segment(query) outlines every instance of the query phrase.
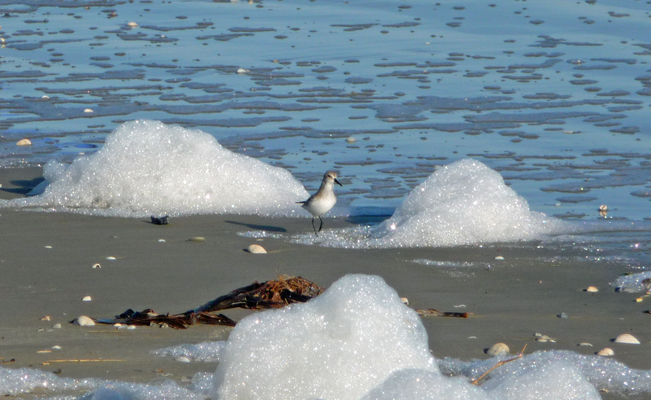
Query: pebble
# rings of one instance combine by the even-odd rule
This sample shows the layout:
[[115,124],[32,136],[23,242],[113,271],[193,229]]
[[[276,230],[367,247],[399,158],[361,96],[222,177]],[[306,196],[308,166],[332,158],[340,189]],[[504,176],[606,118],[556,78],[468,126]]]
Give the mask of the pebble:
[[251,244],[248,248],[247,250],[249,253],[256,254],[266,254],[267,252],[262,246],[255,244]]
[[18,146],[31,146],[32,144],[32,142],[28,139],[21,139],[15,144]]
[[535,340],[538,342],[545,343],[547,342],[554,343],[557,341],[555,339],[543,334],[537,333],[536,333],[533,335],[537,338]]
[[562,319],[566,319],[568,318],[567,314],[563,312],[564,313],[562,313],[556,316],[559,316],[557,317]]
[[614,341],[617,343],[630,344],[640,344],[639,340],[637,339],[633,336],[630,334],[626,333],[618,336],[617,337]]
[[91,268],[96,269],[100,269],[102,268],[100,264],[98,263],[94,263],[96,264],[93,264]]
[[61,329],[62,327],[60,323],[57,323],[53,325],[52,328],[55,329]]
[[596,353],[597,355],[606,357],[613,356],[614,356],[614,351],[610,348],[604,348],[602,349]]
[[82,315],[77,318],[73,321],[73,324],[79,326],[95,326],[95,325],[94,321],[90,318],[86,316]]
[[82,301],[86,302],[90,302],[92,300],[91,296],[86,296],[82,298]]
[[205,242],[205,237],[201,237],[197,236],[192,238],[188,240],[192,242],[197,242],[197,243],[201,242]]
[[506,344],[502,343],[496,343],[488,349],[487,348],[486,354],[490,355],[491,356],[497,356],[508,355],[510,350],[509,351],[509,347]]
[[589,287],[584,290],[584,291],[588,292],[592,292],[593,293],[598,292],[598,288],[594,286],[589,286]]

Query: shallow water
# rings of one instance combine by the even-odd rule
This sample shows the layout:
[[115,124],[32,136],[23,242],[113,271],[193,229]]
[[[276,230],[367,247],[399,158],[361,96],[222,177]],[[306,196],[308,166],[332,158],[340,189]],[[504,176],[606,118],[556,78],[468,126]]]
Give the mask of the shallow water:
[[[647,63],[651,47],[645,34],[649,21],[649,4],[608,1],[569,3],[558,1],[538,3],[496,1],[487,5],[461,1],[432,3],[415,1],[299,2],[295,1],[233,2],[192,1],[157,3],[149,1],[95,3],[87,1],[52,2],[35,0],[28,2],[2,2],[3,69],[0,74],[3,117],[0,145],[0,166],[41,164],[52,158],[70,162],[79,152],[90,153],[101,147],[106,135],[124,121],[144,118],[203,129],[230,149],[288,169],[311,190],[315,189],[324,170],[336,167],[345,186],[340,196],[340,207],[397,207],[408,192],[432,172],[434,166],[471,156],[500,172],[534,210],[571,219],[596,220],[601,203],[609,206],[608,218],[648,218],[650,142],[645,130],[651,75]],[[18,147],[14,144],[25,136],[33,141],[32,147]]]

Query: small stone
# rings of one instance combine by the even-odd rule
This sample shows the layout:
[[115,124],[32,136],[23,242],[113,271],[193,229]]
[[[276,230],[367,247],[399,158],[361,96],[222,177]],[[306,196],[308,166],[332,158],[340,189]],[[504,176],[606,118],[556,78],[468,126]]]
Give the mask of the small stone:
[[25,138],[20,140],[15,144],[18,146],[31,146],[32,144],[32,142],[28,139]]
[[504,257],[502,256],[497,256],[493,259],[498,260],[504,260]]
[[634,300],[639,303],[643,301],[643,297],[639,297]]
[[95,325],[94,321],[90,318],[86,316],[82,315],[77,318],[73,321],[73,324],[79,326],[95,326]]
[[594,293],[598,292],[598,288],[594,286],[589,286],[589,287],[584,290],[584,291]]
[[596,353],[597,355],[607,357],[614,356],[614,351],[610,348],[604,348],[602,349]]
[[266,254],[267,252],[262,246],[255,244],[251,244],[247,249],[248,252],[254,254]]
[[509,353],[509,348],[506,344],[502,343],[496,343],[488,349],[486,350],[486,354],[490,355],[491,356],[497,356],[508,355]]
[[93,264],[91,268],[96,269],[100,269],[102,268],[100,264],[98,263],[94,263],[96,264]]
[[557,340],[546,335],[540,333],[536,333],[533,335],[536,337],[535,341],[542,343],[547,343],[547,342],[551,343],[555,343],[556,341]]
[[613,341],[617,343],[628,344],[640,344],[639,340],[637,339],[633,336],[630,334],[626,333],[618,336],[618,337]]
[[567,314],[563,312],[564,313],[562,313],[558,315],[557,316],[557,317],[562,319],[566,319],[568,318]]
[[53,325],[52,328],[55,329],[61,329],[62,327],[60,323],[57,323]]
[[86,302],[90,302],[92,300],[91,296],[86,296],[82,298],[82,301]]

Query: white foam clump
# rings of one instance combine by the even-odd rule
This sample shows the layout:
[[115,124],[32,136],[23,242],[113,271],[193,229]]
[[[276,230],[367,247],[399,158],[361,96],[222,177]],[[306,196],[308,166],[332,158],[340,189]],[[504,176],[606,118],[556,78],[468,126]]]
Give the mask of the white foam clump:
[[414,189],[390,218],[371,231],[372,240],[383,247],[452,246],[537,239],[552,233],[565,223],[548,217],[542,213],[531,211],[526,200],[505,184],[501,175],[480,162],[472,159],[463,159],[437,169],[427,180]]
[[181,357],[187,357],[190,361],[213,362],[219,362],[221,353],[225,346],[226,342],[222,341],[217,342],[205,342],[194,345],[190,344],[184,344],[152,351],[151,353],[157,356],[164,357],[172,357],[176,358]]
[[429,351],[426,332],[416,312],[404,306],[397,293],[378,276],[348,275],[336,282],[324,293],[309,302],[249,316],[239,322],[231,333],[216,371],[213,398],[234,400],[239,399],[295,400],[302,399],[358,399],[389,376],[394,371],[414,368],[439,373],[435,361]]
[[651,271],[647,271],[645,272],[628,275],[621,276],[617,278],[615,282],[610,284],[615,287],[617,291],[628,292],[632,293],[639,292],[648,292],[651,288]]
[[76,210],[93,214],[138,217],[160,214],[178,215],[216,213],[290,216],[298,212],[295,202],[308,197],[306,190],[288,171],[224,148],[210,135],[201,131],[163,124],[157,121],[139,120],[123,124],[107,137],[105,145],[96,153],[78,158],[69,166],[54,162],[47,163],[44,173],[49,184],[43,193],[35,197],[9,202],[9,205],[37,206],[71,211]]

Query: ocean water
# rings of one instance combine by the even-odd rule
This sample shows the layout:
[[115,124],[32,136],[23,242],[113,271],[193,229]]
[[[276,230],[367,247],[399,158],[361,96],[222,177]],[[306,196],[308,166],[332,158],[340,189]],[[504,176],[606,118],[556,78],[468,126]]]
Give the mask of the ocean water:
[[[313,236],[286,237],[299,243],[370,247],[373,241],[410,246],[450,245],[540,239],[542,235],[572,235],[570,245],[595,251],[594,261],[619,262],[643,271],[650,260],[651,141],[649,127],[651,5],[645,1],[422,1],[399,0],[301,1],[15,0],[0,1],[0,169],[44,165],[50,185],[41,195],[2,206],[40,207],[53,211],[91,211],[105,215],[187,214],[221,212],[285,216],[297,215],[291,204],[316,189],[325,170],[336,169],[344,186],[337,189],[339,201],[333,215],[394,215],[384,223],[354,232],[327,232],[317,241]],[[387,371],[368,372],[377,378],[350,396],[370,398],[543,398],[599,398],[598,389],[649,394],[648,372],[632,370],[616,362],[561,352],[544,352],[527,356],[479,391],[467,384],[486,364],[453,360],[412,367],[387,366]],[[236,383],[222,365],[214,375],[199,374],[187,388],[171,383],[144,386],[88,380],[69,380],[32,370],[0,369],[1,393],[16,395],[46,384],[57,397],[71,390],[91,390],[86,399],[201,398],[230,390]],[[431,199],[454,194],[455,184],[436,194],[444,170],[469,171],[488,189],[473,198],[467,186],[454,210],[477,203],[509,206],[509,215],[487,214],[466,220],[448,210],[431,216]],[[431,220],[490,232],[479,239],[449,234],[447,242],[416,241]],[[223,202],[218,193],[231,191],[233,178],[249,182],[251,190],[282,187],[271,203],[241,203],[253,192],[240,192]],[[420,329],[415,321],[406,332],[396,327],[386,339],[407,345],[406,356],[420,355],[421,338],[404,339]],[[377,308],[412,318],[376,278],[358,278],[385,294]],[[303,378],[294,370],[279,390],[292,390],[299,384],[342,391],[334,376],[329,385]],[[359,369],[378,364],[370,355],[363,365],[348,354],[333,354],[333,362]],[[211,346],[203,358],[232,357],[234,345]],[[278,314],[262,317],[275,326],[300,317]],[[353,309],[350,325],[371,323]],[[613,285],[641,289],[637,278],[619,282]],[[138,163],[160,175],[138,175]],[[143,188],[166,201],[153,204]],[[232,168],[220,175],[219,159]],[[15,145],[22,138],[31,139],[32,146]],[[241,346],[257,344],[244,335]],[[118,187],[124,190],[119,200],[112,197]],[[454,371],[455,379],[442,376],[442,371]],[[356,284],[343,281],[340,290]],[[284,360],[291,356],[278,350]]]

